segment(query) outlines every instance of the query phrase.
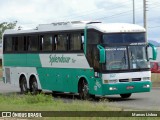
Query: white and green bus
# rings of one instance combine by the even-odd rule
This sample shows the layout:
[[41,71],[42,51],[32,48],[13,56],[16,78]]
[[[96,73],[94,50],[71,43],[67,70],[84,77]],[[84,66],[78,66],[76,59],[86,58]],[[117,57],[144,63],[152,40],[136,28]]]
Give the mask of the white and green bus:
[[148,53],[147,50],[149,45],[152,47],[153,55],[152,59],[156,59],[156,48],[151,44],[147,43],[145,36],[145,29],[142,27],[137,25],[124,23],[115,23],[107,24],[96,22],[73,21],[71,22],[63,22],[39,25],[36,29],[30,30],[6,30],[3,35],[3,79],[5,83],[10,83],[20,88],[21,93],[26,93],[28,90],[35,95],[38,91],[45,90],[49,90],[55,92],[59,92],[79,94],[82,98],[87,99],[90,95],[97,96],[101,96],[119,94],[122,98],[126,98],[130,97],[132,93],[149,92],[151,89],[151,76]]

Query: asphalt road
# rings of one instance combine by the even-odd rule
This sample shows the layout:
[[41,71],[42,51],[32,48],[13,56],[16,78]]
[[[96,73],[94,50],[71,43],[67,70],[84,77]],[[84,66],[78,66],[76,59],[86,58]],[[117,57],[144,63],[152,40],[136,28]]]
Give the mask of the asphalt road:
[[4,93],[5,95],[5,93],[18,92],[20,91],[20,89],[16,87],[11,85],[12,84],[4,84],[2,80],[0,80],[0,93]]
[[[145,93],[138,93],[132,94],[132,96],[130,98],[126,99],[121,99],[119,95],[107,96],[106,95],[106,99],[109,101],[107,102],[106,103],[106,104],[112,107],[113,106],[117,107],[121,107],[122,109],[127,110],[127,109],[130,110],[160,110],[160,88],[153,88],[151,92]],[[0,82],[0,93],[2,94],[6,94],[15,92],[19,92],[20,91],[19,88],[17,88],[9,84],[4,84],[1,80]],[[64,95],[60,95],[62,100],[65,102],[72,102],[73,100],[71,95],[68,95],[68,98],[66,94],[64,97]],[[92,102],[99,102],[95,100],[95,101]],[[59,100],[59,97],[58,98]]]
[[120,95],[112,96],[107,96],[107,98],[112,102],[109,102],[109,105],[119,106],[125,109],[128,108],[128,109],[147,110],[154,110],[152,111],[157,110],[155,111],[160,110],[160,88],[154,88],[150,91],[152,92],[142,93],[136,93],[132,94],[132,96],[128,99],[122,99],[118,96]]

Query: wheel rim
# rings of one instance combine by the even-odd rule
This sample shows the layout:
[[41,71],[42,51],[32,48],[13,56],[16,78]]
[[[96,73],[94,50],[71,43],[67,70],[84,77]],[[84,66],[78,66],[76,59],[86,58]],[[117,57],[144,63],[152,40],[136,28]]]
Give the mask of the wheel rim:
[[32,90],[31,88],[32,91],[30,91],[34,94],[36,94],[37,90],[38,90],[38,86],[36,81],[34,81],[31,86]]
[[25,78],[22,78],[21,85],[21,92],[23,93],[27,92],[27,83]]
[[89,89],[88,85],[84,79],[81,85],[82,86],[80,90],[80,94],[79,92],[81,99],[87,99],[89,94],[89,92],[88,94]]
[[86,98],[87,98],[88,94],[88,89],[89,91],[88,86],[87,84],[84,84],[82,91],[83,91],[83,97]]
[[22,86],[23,90],[23,91],[27,91],[27,86],[25,82]]

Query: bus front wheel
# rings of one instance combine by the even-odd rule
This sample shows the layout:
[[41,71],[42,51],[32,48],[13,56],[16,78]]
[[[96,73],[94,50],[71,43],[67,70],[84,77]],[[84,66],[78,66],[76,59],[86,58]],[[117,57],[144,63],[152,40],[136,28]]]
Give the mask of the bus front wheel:
[[89,91],[89,89],[87,81],[84,79],[83,79],[79,81],[78,90],[79,88],[79,94],[80,98],[86,100],[90,98]]
[[23,95],[24,94],[28,92],[27,86],[27,82],[25,77],[24,76],[20,78],[20,91]]
[[120,94],[121,98],[129,98],[131,96],[131,92],[130,94]]

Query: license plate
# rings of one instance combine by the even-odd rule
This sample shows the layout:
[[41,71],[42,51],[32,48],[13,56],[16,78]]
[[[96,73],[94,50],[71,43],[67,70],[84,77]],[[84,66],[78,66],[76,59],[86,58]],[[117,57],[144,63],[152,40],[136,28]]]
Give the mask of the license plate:
[[127,86],[126,89],[133,89],[135,87],[133,86]]

